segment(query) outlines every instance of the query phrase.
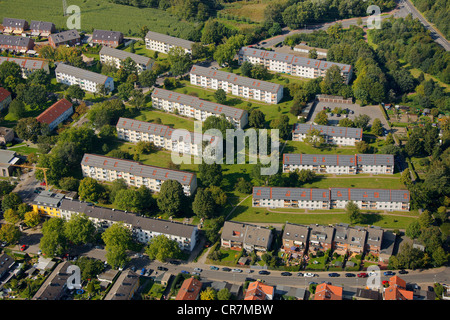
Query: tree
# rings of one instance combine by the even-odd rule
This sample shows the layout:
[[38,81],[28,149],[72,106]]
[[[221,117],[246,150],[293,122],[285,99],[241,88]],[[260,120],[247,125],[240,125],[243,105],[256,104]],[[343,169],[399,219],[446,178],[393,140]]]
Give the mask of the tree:
[[213,198],[209,190],[205,189],[199,188],[195,196],[194,200],[192,204],[192,209],[195,214],[200,218],[211,218],[214,212],[215,207],[215,203]]
[[79,189],[78,187],[78,192],[79,196],[82,201],[95,202],[97,202],[101,195],[102,191],[102,189],[99,183],[94,179],[90,177],[84,177],[80,182]]
[[118,222],[120,223],[115,223],[106,229],[103,233],[101,237],[105,244],[105,248],[107,252],[106,256],[108,264],[115,268],[123,266],[128,260],[126,252],[130,245],[132,237],[131,232],[122,222]]
[[182,75],[183,74],[189,71],[189,70],[192,65],[192,61],[190,56],[187,52],[186,54],[183,48],[178,47],[174,47],[169,50],[168,55],[168,61],[170,65],[170,70],[174,76]]
[[319,125],[328,125],[328,117],[326,111],[327,110],[321,110],[317,115],[314,120],[315,123]]
[[40,241],[39,247],[46,256],[51,257],[55,255],[59,255],[63,254],[67,247],[67,240],[65,236],[64,229],[65,220],[62,218],[51,218],[43,223],[42,230],[43,235]]
[[235,186],[236,190],[241,193],[248,194],[249,194],[253,191],[252,190],[253,185],[248,181],[241,177],[239,177],[237,182]]
[[214,92],[214,97],[217,101],[218,103],[223,104],[225,103],[227,98],[226,93],[223,89],[220,88]]
[[70,191],[78,191],[80,180],[77,179],[73,177],[64,177],[59,181],[59,185],[63,190]]
[[149,154],[155,151],[156,151],[156,147],[153,142],[150,142],[141,140],[136,144],[135,149],[136,153],[141,154]]
[[25,118],[19,119],[14,130],[19,138],[24,140],[28,140],[34,143],[37,142],[38,137],[44,135],[49,135],[48,125],[43,125],[33,117]]
[[34,211],[29,211],[25,213],[24,218],[24,222],[27,226],[32,228],[37,226],[40,222],[41,218],[39,213]]
[[216,209],[218,207],[223,207],[226,205],[227,199],[227,194],[218,186],[211,185],[211,186],[206,189],[211,195],[214,201]]
[[383,127],[379,118],[375,118],[373,122],[371,128],[371,133],[375,135],[376,136],[381,136],[383,132]]
[[0,241],[5,242],[9,244],[14,244],[18,242],[20,238],[21,234],[21,233],[18,227],[12,224],[8,223],[2,225],[0,229]]
[[174,180],[167,180],[162,183],[160,192],[157,198],[157,205],[160,210],[165,213],[171,215],[175,214],[181,211],[184,198],[184,194],[182,185],[178,181]]
[[217,61],[219,65],[227,64],[229,65],[234,58],[237,52],[241,47],[245,46],[245,37],[242,33],[238,35],[234,35],[227,39],[224,43],[217,46],[213,56],[215,61]]
[[3,216],[6,222],[7,222],[14,225],[15,224],[21,220],[21,218],[19,214],[14,210],[10,208],[6,210],[5,210],[3,214]]
[[26,107],[24,102],[20,100],[16,99],[15,99],[10,103],[9,108],[9,114],[11,114],[15,119],[19,119],[23,117],[26,111]]
[[244,61],[241,66],[240,68],[241,70],[241,74],[246,77],[250,77],[251,76],[251,72],[253,67],[252,63],[251,63],[248,61]]
[[76,245],[86,244],[92,242],[94,239],[96,228],[91,220],[84,214],[78,215],[77,213],[76,215],[72,215],[70,219],[65,223],[65,227],[64,231],[67,239]]
[[216,290],[211,287],[208,287],[200,293],[200,300],[217,300],[217,294]]
[[359,116],[355,117],[354,122],[353,120],[354,125],[356,128],[360,128],[364,130],[366,130],[369,123],[371,119],[370,116],[369,116],[365,114],[360,114]]
[[256,128],[262,129],[265,128],[265,116],[263,112],[257,109],[255,109],[251,111],[249,117],[249,126]]
[[322,93],[332,95],[337,95],[343,85],[343,78],[341,74],[341,70],[339,66],[335,65],[333,65],[328,69],[326,74],[323,80],[320,84],[321,89]]
[[325,138],[324,137],[318,129],[313,129],[308,131],[304,139],[304,142],[317,148],[318,147],[322,146],[325,142]]
[[148,69],[143,71],[139,74],[139,78],[138,78],[141,85],[141,86],[146,87],[151,87],[156,83],[157,75],[153,70]]
[[85,92],[79,85],[73,84],[75,85],[71,85],[67,88],[66,93],[65,95],[68,100],[73,99],[82,100],[85,96]]
[[348,216],[351,223],[354,224],[359,223],[362,221],[363,217],[357,204],[352,201],[349,201],[346,206],[346,212]]
[[430,227],[434,220],[432,215],[430,211],[428,210],[424,210],[420,216],[419,215],[418,221],[421,228],[421,229],[425,229],[429,227]]
[[6,195],[3,197],[1,205],[2,209],[4,212],[9,209],[17,210],[20,204],[24,202],[22,200],[18,193],[12,192],[11,193]]
[[217,186],[221,184],[223,178],[222,173],[222,168],[220,164],[215,163],[209,164],[205,162],[203,162],[198,166],[199,174],[199,178],[201,182],[204,187],[208,187],[212,185]]
[[365,141],[360,141],[355,143],[356,151],[359,153],[369,153],[371,149],[370,145]]
[[217,299],[220,300],[230,300],[231,298],[231,294],[229,290],[230,289],[224,288],[220,290],[219,290],[217,294]]
[[145,249],[146,254],[151,258],[149,259],[155,259],[162,262],[166,262],[167,260],[180,257],[181,250],[176,240],[169,239],[166,235],[159,235],[149,240],[148,246]]
[[310,50],[309,51],[308,57],[312,59],[316,59],[318,58],[318,54],[316,49],[314,48]]

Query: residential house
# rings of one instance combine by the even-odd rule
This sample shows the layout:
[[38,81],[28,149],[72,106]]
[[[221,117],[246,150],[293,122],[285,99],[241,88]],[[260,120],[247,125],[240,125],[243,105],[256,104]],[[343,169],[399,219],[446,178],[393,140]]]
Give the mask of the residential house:
[[194,42],[178,38],[163,34],[151,31],[149,31],[145,37],[146,48],[152,50],[168,54],[171,48],[177,47],[183,49],[187,53],[192,54],[192,46]]
[[119,276],[111,288],[105,296],[104,300],[131,300],[134,294],[139,287],[139,276],[134,272],[130,270],[126,269]]
[[362,255],[365,251],[366,246],[367,230],[361,227],[357,226],[349,228],[348,239],[348,252],[349,256],[354,255]]
[[2,87],[0,87],[0,110],[7,108],[12,101],[12,96],[10,92],[9,91]]
[[7,17],[3,18],[3,33],[9,33],[20,34],[29,29],[29,25],[27,21],[25,19],[5,18]]
[[355,146],[356,143],[362,141],[363,131],[361,128],[340,127],[332,126],[318,125],[302,123],[296,123],[293,128],[292,135],[292,141],[303,141],[306,137],[312,130],[316,130],[323,136],[325,144],[334,144],[344,146]]
[[92,154],[85,154],[81,162],[82,171],[83,177],[90,177],[100,181],[111,182],[120,178],[124,179],[129,186],[139,187],[143,185],[155,192],[159,192],[163,182],[169,180],[176,180],[182,185],[184,193],[188,196],[194,193],[197,187],[197,179],[195,173],[145,165],[135,161],[114,158]]
[[92,42],[96,44],[100,44],[104,46],[115,48],[119,46],[123,41],[123,32],[113,31],[95,29],[92,36]]
[[98,93],[100,89],[99,85],[103,85],[107,93],[114,90],[114,82],[113,78],[100,74],[83,69],[75,67],[59,62],[55,70],[56,75],[56,79],[58,83],[63,83],[69,85],[78,85],[84,90],[93,93]]
[[32,36],[36,36],[47,37],[51,34],[56,32],[55,24],[51,22],[37,21],[32,20],[30,25],[31,35]]
[[38,122],[47,124],[50,130],[54,130],[58,125],[68,119],[74,112],[72,103],[67,100],[63,98],[51,106],[39,115],[36,119]]
[[15,152],[14,151],[6,150],[0,150],[0,176],[3,177],[8,177],[12,175],[14,167],[15,164],[19,164],[20,158],[17,157]]
[[253,281],[255,282],[250,282],[246,291],[245,295],[244,300],[256,301],[273,300],[275,291],[275,288],[260,281]]
[[61,45],[65,45],[72,46],[77,45],[81,43],[81,37],[77,30],[73,29],[74,30],[61,31],[63,32],[56,33],[49,35],[48,40],[50,45],[54,48],[55,48]]
[[151,69],[154,63],[154,60],[150,58],[132,53],[122,50],[115,49],[108,46],[103,46],[99,53],[100,57],[100,61],[103,63],[109,63],[118,69],[121,68],[122,64],[127,58],[131,58],[135,63],[137,68],[137,72],[140,73],[148,69]]
[[67,272],[68,267],[72,265],[69,261],[65,261],[58,264],[53,271],[47,278],[36,293],[32,298],[32,300],[60,300],[66,294],[67,286],[67,281],[72,273]]
[[231,73],[194,65],[190,71],[190,84],[214,90],[222,89],[227,93],[244,98],[251,99],[272,104],[277,104],[283,97],[283,86],[279,84],[245,77]]
[[379,291],[365,288],[357,288],[355,298],[357,300],[382,300],[382,295]]
[[308,226],[300,225],[286,222],[283,233],[282,240],[282,245],[281,250],[285,252],[292,252],[297,254],[302,255],[307,253],[307,247],[309,240],[309,236],[311,228]]
[[33,199],[30,203],[32,207],[34,212],[38,212],[42,215],[52,217],[61,217],[61,213],[59,208],[64,197],[64,194],[60,193],[52,192],[53,191],[44,190]]
[[314,300],[342,300],[343,298],[343,288],[338,286],[330,285],[326,283],[322,283],[318,285],[317,284],[316,290],[314,296]]
[[0,34],[0,49],[5,49],[23,53],[27,52],[28,50],[32,50],[34,47],[35,43],[33,39],[27,37],[15,36]]
[[384,231],[380,227],[374,226],[370,226],[367,228],[366,253],[378,257],[380,254],[381,250],[381,246],[383,239],[383,235]]
[[5,145],[10,142],[14,140],[14,130],[10,128],[4,127],[0,127],[0,145]]
[[318,56],[321,56],[326,58],[328,50],[326,49],[319,48],[315,47],[311,47],[309,46],[304,42],[301,43],[293,47],[293,51],[298,52],[310,54],[309,53],[312,49],[316,50]]
[[270,249],[273,237],[271,229],[255,225],[232,221],[226,221],[222,229],[221,242],[221,246],[235,250],[243,250],[252,251],[254,250],[258,252],[263,253]]
[[335,228],[331,226],[327,226],[315,224],[311,224],[310,227],[311,229],[309,239],[308,248],[308,252],[313,253],[319,251],[323,251],[332,250],[333,246]]
[[245,60],[253,64],[260,64],[266,67],[268,70],[279,73],[286,73],[295,76],[314,79],[320,77],[324,77],[329,69],[333,66],[338,66],[341,72],[342,80],[346,85],[350,82],[352,75],[352,67],[351,65],[302,57],[291,54],[287,54],[279,52],[258,49],[251,47],[242,47],[238,54],[238,61],[241,65]]
[[383,294],[384,300],[413,300],[413,291],[410,291],[406,290],[406,282],[402,279],[396,275],[389,279],[389,287],[384,289]]
[[333,246],[334,252],[340,255],[344,255],[347,253],[348,249],[348,241],[349,233],[350,229],[348,224],[340,223],[335,226],[335,232]]
[[275,288],[275,294],[276,296],[287,297],[292,297],[296,300],[307,300],[309,296],[309,291],[307,290],[308,289],[295,287],[278,285]]
[[192,276],[191,278],[184,280],[179,290],[175,299],[176,300],[198,300],[202,286],[202,282],[198,280]]
[[23,78],[28,78],[29,75],[38,70],[43,70],[48,74],[50,73],[49,64],[50,63],[46,60],[42,60],[34,59],[23,58],[1,57],[0,55],[0,64],[4,63],[6,61],[14,62],[20,66],[21,67],[22,75]]
[[152,106],[157,109],[161,109],[167,111],[198,120],[204,121],[211,116],[219,116],[224,115],[226,119],[230,122],[237,128],[244,128],[248,122],[248,111],[200,99],[196,97],[158,88],[156,88],[152,93]]
[[394,249],[396,245],[396,234],[390,231],[384,231],[383,234],[379,256],[379,263],[381,263],[385,265],[388,265],[389,261],[389,259],[393,254]]

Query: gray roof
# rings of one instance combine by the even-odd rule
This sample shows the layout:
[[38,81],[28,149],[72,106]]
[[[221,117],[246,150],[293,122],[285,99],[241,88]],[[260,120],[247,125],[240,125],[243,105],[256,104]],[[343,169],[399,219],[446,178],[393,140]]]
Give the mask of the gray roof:
[[371,165],[377,165],[394,166],[394,156],[387,154],[366,154],[344,155],[320,154],[283,154],[283,164],[288,165],[316,165],[339,166]]
[[156,88],[152,93],[152,97],[183,104],[187,106],[191,106],[197,109],[202,110],[213,113],[218,115],[223,114],[228,117],[236,119],[241,119],[243,115],[248,113],[248,111],[242,109],[231,107],[224,105],[200,99],[196,97],[167,90],[159,88]]
[[82,202],[77,200],[63,199],[60,205],[60,210],[78,213],[84,213],[87,217],[115,222],[123,222],[137,228],[148,231],[164,234],[190,238],[197,227],[193,225],[185,224],[181,223],[142,216],[136,214],[108,208],[95,206],[93,204],[86,202]]
[[267,228],[249,224],[233,221],[226,221],[224,225],[222,230],[222,234],[221,238],[226,240],[230,240],[242,242],[249,245],[254,245],[267,248],[271,245],[269,242],[271,238],[271,230]]
[[315,224],[311,224],[310,226],[311,230],[310,235],[310,241],[319,241],[323,243],[332,243],[334,236],[334,234],[335,228],[331,226],[319,225]]
[[308,242],[309,238],[310,228],[309,226],[294,224],[290,223],[286,223],[285,226],[283,234],[283,239],[297,241]]
[[20,28],[25,28],[27,24],[27,21],[24,19],[6,18],[6,16],[3,20],[3,27],[15,28],[19,27]]
[[354,138],[358,138],[358,139],[362,138],[363,132],[362,128],[356,128],[344,127],[332,126],[318,125],[299,123],[294,124],[293,132],[296,133],[307,134],[311,130],[315,129],[319,130],[323,134],[330,136],[341,137]]
[[109,56],[120,59],[122,61],[130,57],[136,64],[148,66],[153,63],[153,59],[144,56],[135,54],[106,46],[102,46],[102,48],[99,53],[100,55],[104,55]]
[[32,202],[33,204],[47,206],[54,207],[58,207],[64,197],[64,195],[60,193],[54,193],[50,191],[45,190],[40,193],[40,194],[36,196]]
[[190,185],[192,179],[196,179],[196,174],[184,171],[172,170],[153,166],[145,165],[135,161],[114,158],[92,154],[84,154],[81,164],[82,165],[90,166],[122,172],[126,172],[138,176],[155,179],[163,181],[168,180],[176,180],[182,185]]
[[381,248],[381,244],[383,237],[384,230],[379,227],[375,226],[370,226],[367,230],[368,234],[367,235],[367,244],[371,246],[377,246]]
[[41,69],[45,66],[48,65],[48,61],[44,60],[39,60],[23,58],[2,57],[0,55],[0,64],[1,64],[6,61],[10,61],[14,62],[20,66],[22,68],[30,70],[37,70]]
[[386,166],[390,165],[394,165],[394,155],[384,154],[357,154],[357,159],[358,165],[386,165]]
[[337,224],[335,227],[335,241],[344,242],[347,240],[349,231],[349,225],[347,224]]
[[360,227],[353,227],[349,229],[348,236],[348,243],[351,245],[358,245],[364,247],[364,246],[366,242],[367,230],[364,229]]
[[307,188],[301,188],[279,187],[253,187],[253,199],[274,199],[295,200],[330,201],[330,194],[329,189]]
[[[171,139],[172,134],[176,129],[160,124],[151,123],[128,118],[120,117],[116,125],[116,128],[120,128],[149,134],[158,135],[167,139]],[[201,145],[203,137],[208,138],[211,143],[214,141],[215,136],[204,134],[197,132],[189,132],[190,135],[190,142],[193,143],[199,141]],[[183,141],[183,138],[179,136],[179,141]],[[187,135],[185,139],[189,138]]]
[[107,294],[104,299],[107,300],[127,300],[135,293],[131,290],[135,290],[138,286],[139,280],[139,276],[134,272],[130,270],[124,270],[119,276]]
[[21,47],[28,47],[30,43],[30,42],[34,41],[31,38],[25,37],[6,35],[0,34],[0,45],[16,46]]
[[363,201],[388,202],[402,202],[409,203],[410,199],[410,195],[408,190],[384,189],[378,189],[346,188],[330,188],[331,198],[332,200]]
[[226,81],[235,85],[247,87],[254,89],[258,89],[269,92],[273,93],[277,93],[281,86],[280,84],[254,79],[237,75],[236,74],[227,72],[194,65],[191,69],[190,73],[201,76],[217,79],[221,81]]
[[194,42],[187,40],[179,38],[174,37],[167,35],[151,31],[149,31],[146,36],[145,38],[148,39],[154,40],[165,43],[171,45],[181,47],[190,50]]
[[30,29],[33,30],[46,31],[51,32],[53,29],[54,31],[55,26],[52,22],[36,21],[32,20],[30,25]]
[[123,36],[122,32],[117,31],[101,30],[95,29],[92,36],[92,40],[109,41],[120,41],[123,37]]
[[47,278],[33,297],[32,300],[55,300],[59,299],[64,290],[65,290],[67,281],[70,275],[67,271],[67,268],[72,264],[68,261],[62,262],[56,266],[56,267],[49,277]]
[[109,77],[111,79],[113,78],[97,73],[93,72],[83,69],[75,67],[62,63],[58,63],[58,64],[55,70],[56,73],[61,73],[70,75],[75,77],[76,78],[91,81],[98,84],[105,84]]
[[69,30],[60,32],[55,34],[52,34],[49,36],[55,44],[63,43],[67,41],[78,40],[76,39],[81,39],[79,34],[77,30],[75,29],[71,30]]
[[250,56],[262,58],[270,60],[286,62],[286,63],[308,67],[312,67],[321,70],[328,70],[331,66],[336,65],[340,67],[342,71],[346,71],[347,72],[351,69],[351,65],[339,63],[320,60],[302,57],[297,56],[292,54],[288,54],[272,51],[263,50],[250,47],[242,47],[239,52],[239,55]]
[[0,150],[0,164],[7,164],[13,161],[16,155],[15,151],[7,150]]

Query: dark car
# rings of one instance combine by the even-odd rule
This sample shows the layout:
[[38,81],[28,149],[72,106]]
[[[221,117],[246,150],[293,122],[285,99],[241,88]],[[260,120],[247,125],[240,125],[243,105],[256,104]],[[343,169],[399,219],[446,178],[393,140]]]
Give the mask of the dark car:
[[168,271],[168,268],[160,266],[158,266],[157,269],[161,271]]
[[290,276],[293,275],[289,272],[282,272],[281,275],[284,276]]
[[231,271],[231,269],[227,267],[222,268],[222,271],[226,271],[227,272]]
[[395,275],[395,272],[389,271],[385,271],[383,274],[386,276],[391,276]]
[[181,270],[181,273],[185,274],[189,274],[189,272],[184,270]]
[[355,277],[355,274],[351,273],[346,273],[345,276],[348,277]]
[[260,275],[269,275],[270,273],[270,272],[266,270],[262,270],[258,272]]
[[181,262],[177,260],[172,260],[170,261],[169,262],[169,263],[175,265],[179,265]]
[[331,277],[338,277],[341,276],[337,273],[329,273],[328,276]]
[[407,271],[403,269],[398,272],[400,274],[408,274],[408,271]]

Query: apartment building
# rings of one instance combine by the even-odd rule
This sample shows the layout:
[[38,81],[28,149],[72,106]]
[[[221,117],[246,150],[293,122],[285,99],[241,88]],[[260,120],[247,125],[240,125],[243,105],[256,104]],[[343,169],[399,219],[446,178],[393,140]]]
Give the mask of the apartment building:
[[3,33],[11,33],[20,34],[29,29],[29,25],[27,21],[24,19],[7,18],[5,17],[2,24],[3,28]]
[[159,192],[163,182],[167,180],[176,180],[182,185],[184,193],[189,197],[196,190],[197,184],[196,174],[188,172],[168,169],[152,166],[144,165],[135,161],[118,159],[109,157],[92,154],[84,154],[83,158],[81,162],[82,172],[84,177],[90,177],[99,181],[104,181],[111,182],[117,179],[124,179],[128,185],[138,187],[143,185],[155,192]]
[[66,45],[73,46],[78,44],[81,43],[81,37],[77,30],[73,29],[74,30],[69,30],[49,35],[48,40],[50,45],[54,48],[55,48],[61,45]]
[[272,231],[268,228],[250,224],[233,221],[226,221],[223,226],[221,238],[221,247],[230,248],[234,250],[244,250],[251,251],[255,250],[259,252],[265,252],[269,250],[273,239]]
[[196,120],[205,121],[210,116],[219,116],[224,115],[228,121],[232,123],[237,128],[244,128],[248,122],[248,111],[241,109],[227,106],[200,99],[196,97],[158,88],[156,88],[152,93],[152,105],[154,108],[161,109],[168,112],[176,112],[181,115],[196,119]]
[[282,244],[281,251],[285,252],[289,252],[296,253],[300,255],[307,253],[307,246],[309,241],[309,237],[311,229],[310,226],[300,225],[286,222],[283,233],[282,240]]
[[214,90],[222,89],[226,92],[236,96],[268,103],[271,104],[277,104],[283,97],[283,86],[275,83],[240,76],[235,74],[194,65],[191,69],[190,74],[190,80],[191,84]]
[[394,156],[386,154],[366,154],[344,155],[318,154],[283,154],[283,172],[285,173],[297,170],[311,170],[319,174],[355,174],[360,173],[383,174],[394,174]]
[[36,36],[47,37],[51,34],[56,32],[56,29],[54,23],[50,22],[39,21],[35,21],[33,20],[30,25],[31,35],[32,36]]
[[184,49],[185,53],[192,54],[192,46],[195,42],[190,41],[151,31],[149,31],[145,37],[146,48],[152,50],[167,54],[172,48],[177,47]]
[[58,125],[68,119],[74,112],[72,103],[67,100],[63,98],[51,106],[39,115],[36,119],[38,122],[47,124],[50,130],[54,130]]
[[312,130],[318,130],[324,138],[324,143],[329,144],[334,144],[344,146],[355,146],[356,143],[362,141],[363,131],[361,128],[340,127],[336,126],[315,125],[311,124],[301,123],[296,123],[293,128],[292,135],[292,141],[303,141],[308,133]]
[[340,68],[343,82],[347,84],[350,82],[352,75],[352,67],[351,65],[302,57],[291,54],[286,54],[278,52],[258,49],[251,47],[242,47],[238,54],[238,61],[241,65],[245,60],[253,64],[260,64],[265,66],[268,70],[280,73],[285,73],[296,76],[313,79],[325,76],[329,68],[336,65]]
[[92,42],[96,44],[101,44],[101,45],[110,47],[115,48],[119,46],[123,41],[123,32],[105,30],[101,30],[95,29],[92,35]]
[[50,73],[48,61],[44,60],[31,59],[25,58],[0,57],[0,64],[1,64],[7,61],[14,62],[20,66],[21,67],[22,75],[23,78],[28,78],[29,75],[34,72],[38,70],[43,70],[48,74]]
[[57,82],[62,83],[69,85],[78,85],[84,90],[90,92],[95,93],[99,91],[99,85],[104,85],[107,92],[114,91],[114,83],[113,78],[100,74],[79,68],[75,67],[59,62],[55,70]]
[[122,65],[122,64],[127,58],[131,58],[135,63],[137,68],[138,74],[145,70],[151,69],[154,63],[153,59],[140,55],[135,54],[121,50],[120,50],[106,46],[103,46],[99,53],[100,57],[100,61],[103,63],[108,63],[114,65],[118,70]]
[[170,239],[176,241],[181,250],[192,251],[197,243],[199,235],[197,226],[176,222],[148,217],[128,212],[103,207],[99,207],[87,202],[78,201],[78,200],[63,199],[60,203],[58,207],[60,217],[69,220],[75,214],[84,214],[93,222],[97,229],[104,230],[111,226],[115,223],[122,222],[125,226],[131,230],[133,239],[141,243],[146,244],[152,239],[160,235],[164,235]]
[[53,217],[61,217],[60,206],[64,198],[64,195],[60,193],[44,190],[33,199],[30,203],[32,207],[34,212],[38,212],[40,214],[44,216]]
[[253,187],[253,207],[286,208],[321,209],[325,210],[337,208],[341,209],[345,209],[347,204],[352,200],[361,209],[366,210],[409,211],[410,207],[410,195],[408,190],[382,189],[342,188],[331,188],[327,189],[309,188],[262,187],[261,187]]
[[182,136],[178,135],[174,136],[173,133],[176,130],[166,125],[157,124],[121,117],[118,121],[116,126],[118,138],[130,142],[136,143],[140,141],[152,142],[157,147],[172,151],[179,153],[200,156],[202,155],[202,150],[208,148],[204,145],[204,141],[210,145],[218,138],[214,136],[195,132],[187,132],[187,134]]
[[27,37],[15,36],[0,34],[0,49],[5,49],[23,53],[33,49],[35,44],[33,39]]

